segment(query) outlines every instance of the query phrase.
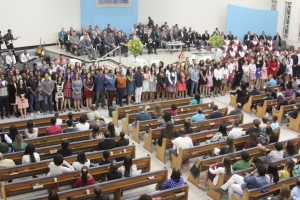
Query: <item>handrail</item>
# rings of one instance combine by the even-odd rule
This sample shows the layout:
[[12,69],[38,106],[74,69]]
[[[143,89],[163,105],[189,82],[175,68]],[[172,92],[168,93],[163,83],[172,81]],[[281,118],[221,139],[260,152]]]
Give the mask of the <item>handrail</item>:
[[[103,56],[99,59],[101,59],[105,57],[111,53],[112,53],[117,50],[119,50],[119,62],[121,62],[121,48],[122,47],[118,46],[116,48],[107,53]],[[98,59],[97,58],[97,60],[98,60]]]

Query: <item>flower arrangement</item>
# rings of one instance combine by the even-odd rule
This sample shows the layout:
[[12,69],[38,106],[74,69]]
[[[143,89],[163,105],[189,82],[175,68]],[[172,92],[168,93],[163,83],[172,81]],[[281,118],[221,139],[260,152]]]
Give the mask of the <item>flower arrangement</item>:
[[139,38],[135,38],[131,40],[130,40],[128,44],[128,50],[135,56],[133,57],[137,57],[143,50],[143,45]]
[[214,35],[211,37],[210,37],[209,41],[211,46],[216,47],[220,47],[224,44],[224,40],[222,36],[216,34]]

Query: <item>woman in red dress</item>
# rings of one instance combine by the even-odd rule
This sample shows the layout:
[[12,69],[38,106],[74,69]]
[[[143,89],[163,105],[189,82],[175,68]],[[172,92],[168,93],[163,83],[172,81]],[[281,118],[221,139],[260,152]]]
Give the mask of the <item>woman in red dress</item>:
[[272,61],[271,59],[268,63],[268,75],[272,75],[275,79],[276,75],[277,77],[278,63],[275,56],[272,56]]
[[70,101],[72,94],[72,84],[71,75],[69,74],[67,74],[66,79],[64,81],[64,106],[65,110],[67,108],[66,105],[68,103],[69,110],[71,111],[71,101]]
[[86,109],[89,110],[89,106],[93,105],[92,104],[92,99],[94,96],[94,82],[92,78],[91,77],[91,73],[89,73],[91,72],[87,73],[86,77],[83,81],[83,91],[84,89],[83,97],[86,98]]
[[177,74],[178,78],[177,76],[178,82],[177,87],[179,98],[184,98],[185,94],[186,86],[186,77],[184,71],[184,66],[181,66],[180,69],[180,73]]

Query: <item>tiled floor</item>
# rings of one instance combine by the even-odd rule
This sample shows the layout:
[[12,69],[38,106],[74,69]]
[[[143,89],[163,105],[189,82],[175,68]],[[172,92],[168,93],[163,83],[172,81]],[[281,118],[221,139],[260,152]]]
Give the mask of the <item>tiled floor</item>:
[[[143,139],[139,145],[129,138],[131,143],[135,143],[137,148],[136,157],[140,157],[145,156],[149,153],[151,156],[151,171],[161,169],[165,167],[169,170],[169,174],[171,173],[170,164],[167,152],[167,160],[166,164],[164,164],[155,158],[155,148],[153,148],[154,152],[150,153],[144,149],[143,146]],[[190,187],[189,192],[189,199],[200,200],[206,200],[211,198],[207,196],[205,192],[199,189],[191,184],[186,180],[188,175],[187,164],[185,164],[182,169],[182,174],[184,178]],[[140,57],[144,59],[150,64],[150,60],[162,60],[166,63],[170,63],[178,60],[177,58],[178,52],[171,55],[163,50],[160,50],[158,55],[145,55]],[[136,189],[124,192],[123,200],[128,198],[138,196],[145,193],[150,193],[155,191],[155,185],[150,186]],[[220,108],[228,107],[230,112],[234,108],[229,105],[229,94],[225,94],[227,95],[213,98],[205,98],[204,102],[214,101],[216,105]],[[284,140],[296,137],[298,136],[298,133],[291,131],[286,127],[286,123],[283,123],[283,125],[281,128],[281,133],[280,140]],[[253,114],[244,113],[244,123],[251,122],[257,117]],[[106,121],[110,121],[111,119],[108,115],[108,111],[106,110],[100,109],[102,116]],[[27,195],[33,196],[44,194],[46,194],[46,191],[40,191],[42,192],[37,192],[38,194],[33,193],[22,195],[22,198],[26,198]],[[129,62],[124,65],[130,66],[134,57],[130,56],[124,60]],[[194,55],[189,52],[185,52],[185,55],[190,57]],[[119,123],[119,129],[121,130],[122,125],[120,120]],[[20,196],[11,198],[8,199],[20,199]],[[12,122],[16,120],[14,117],[8,120],[11,121]],[[197,61],[200,57],[196,56]],[[195,159],[190,160],[192,163]],[[6,118],[4,121],[8,121]],[[118,59],[117,57],[113,59]],[[37,117],[37,115],[34,116]]]

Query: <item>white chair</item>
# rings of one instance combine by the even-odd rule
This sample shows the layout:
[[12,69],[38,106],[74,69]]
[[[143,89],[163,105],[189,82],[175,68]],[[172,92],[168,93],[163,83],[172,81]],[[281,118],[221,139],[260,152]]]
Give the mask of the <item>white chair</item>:
[[158,68],[160,60],[151,60],[150,62],[151,66],[154,62]]
[[135,62],[134,59],[132,65],[139,66],[144,67],[142,66],[147,65],[147,61],[143,59],[139,58],[136,58]]

